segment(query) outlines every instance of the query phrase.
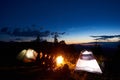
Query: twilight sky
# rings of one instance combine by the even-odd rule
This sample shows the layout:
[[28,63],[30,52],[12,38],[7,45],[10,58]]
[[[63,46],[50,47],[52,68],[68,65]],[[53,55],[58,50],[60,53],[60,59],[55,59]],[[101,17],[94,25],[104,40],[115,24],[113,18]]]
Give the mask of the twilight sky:
[[[77,43],[90,42],[94,41],[94,37],[90,37],[93,36],[117,36],[115,35],[119,36],[120,34],[120,0],[0,0],[0,40],[6,41],[17,40],[30,40],[35,39],[33,35],[37,34],[37,32],[38,32],[49,30],[51,32],[67,32],[58,39],[60,40],[65,40],[67,44],[68,43]],[[47,39],[49,41],[53,41],[53,38],[49,36]],[[113,41],[118,39],[118,37],[113,37],[111,40]],[[21,34],[17,35],[19,31]],[[29,36],[24,34],[28,34],[29,32]],[[22,31],[24,33],[22,36]]]

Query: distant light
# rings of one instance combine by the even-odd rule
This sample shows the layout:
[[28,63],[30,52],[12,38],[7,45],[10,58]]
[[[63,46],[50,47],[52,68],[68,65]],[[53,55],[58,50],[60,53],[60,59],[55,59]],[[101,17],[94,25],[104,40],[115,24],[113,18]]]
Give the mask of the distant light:
[[59,66],[63,64],[63,57],[62,56],[58,56],[56,59],[57,66]]
[[51,58],[50,54],[48,58],[50,59]]
[[47,54],[44,55],[46,59],[47,55]]
[[42,52],[41,51],[40,54],[40,60],[43,56]]
[[46,62],[41,63],[44,65],[45,63]]

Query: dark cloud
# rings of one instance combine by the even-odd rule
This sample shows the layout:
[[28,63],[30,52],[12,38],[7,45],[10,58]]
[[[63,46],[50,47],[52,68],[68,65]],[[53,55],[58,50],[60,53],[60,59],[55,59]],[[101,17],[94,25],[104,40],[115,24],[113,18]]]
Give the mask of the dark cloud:
[[52,32],[51,35],[56,35],[54,34],[60,35],[64,35],[66,33],[64,32]]
[[66,33],[64,32],[60,33],[63,35]]
[[120,35],[104,35],[100,36],[89,36],[95,38],[94,40],[106,40],[114,38],[120,38]]
[[38,30],[32,30],[34,31],[29,30],[25,31],[22,31],[16,28],[17,29],[14,29],[13,33],[11,35],[15,36],[28,37],[33,37],[41,34],[40,33]]
[[1,28],[0,32],[4,33],[8,32],[8,27],[5,27]]
[[39,35],[41,37],[47,37],[50,33],[50,31],[40,31],[39,29],[29,28],[28,27],[24,28],[14,28],[14,29],[10,31],[10,28],[6,27],[4,27],[0,29],[0,33],[5,34],[7,34],[11,36],[22,37],[35,37]]
[[14,40],[23,40],[21,38],[17,38]]
[[45,32],[40,32],[40,36],[45,36],[45,37],[50,35],[50,31],[43,31]]
[[108,40],[108,38],[95,38],[97,39],[93,39],[96,40]]
[[60,37],[60,35],[64,35],[66,33],[64,32],[53,32],[50,34],[54,37],[57,36],[55,37]]

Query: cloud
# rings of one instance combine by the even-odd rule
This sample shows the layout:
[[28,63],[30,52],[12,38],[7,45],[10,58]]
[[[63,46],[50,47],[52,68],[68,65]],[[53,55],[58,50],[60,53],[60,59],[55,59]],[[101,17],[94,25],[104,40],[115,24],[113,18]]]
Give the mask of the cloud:
[[12,31],[11,29],[7,27],[4,27],[0,29],[0,33],[2,34],[6,34],[11,36],[22,37],[35,37],[39,35],[41,37],[47,37],[50,33],[50,31],[40,31],[39,29],[29,28],[28,27],[24,28],[14,28]]
[[106,40],[114,38],[120,38],[120,35],[103,35],[99,36],[89,36],[95,38],[94,40]]
[[3,27],[0,31],[0,32],[4,33],[8,32],[8,27]]
[[63,35],[67,33],[63,32],[52,32],[51,35],[53,36],[60,37],[60,35]]
[[17,38],[14,40],[23,40],[21,38]]

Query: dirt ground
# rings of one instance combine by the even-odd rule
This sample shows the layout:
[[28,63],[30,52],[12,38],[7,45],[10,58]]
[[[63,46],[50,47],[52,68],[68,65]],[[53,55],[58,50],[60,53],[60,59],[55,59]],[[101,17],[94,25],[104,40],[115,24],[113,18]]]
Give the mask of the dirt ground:
[[116,74],[110,74],[106,72],[107,73],[100,74],[90,73],[81,71],[77,72],[73,71],[75,70],[70,70],[66,68],[54,71],[52,70],[47,70],[43,68],[42,68],[39,66],[24,66],[14,67],[16,66],[12,67],[7,67],[3,66],[5,67],[0,67],[0,80],[120,80],[120,76],[119,78],[120,75]]

